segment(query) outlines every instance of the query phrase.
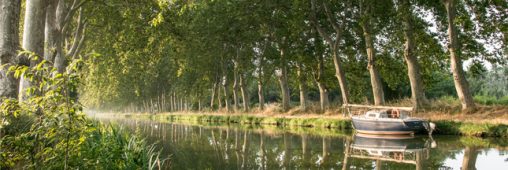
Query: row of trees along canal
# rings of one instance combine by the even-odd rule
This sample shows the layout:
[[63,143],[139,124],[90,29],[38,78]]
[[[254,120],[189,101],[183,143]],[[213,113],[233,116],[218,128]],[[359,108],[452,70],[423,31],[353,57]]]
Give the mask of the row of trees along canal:
[[[23,32],[22,49],[31,51],[49,61],[62,72],[67,61],[81,58],[86,62],[82,69],[84,81],[79,91],[80,101],[90,108],[137,112],[151,112],[202,109],[248,110],[258,106],[261,111],[268,102],[280,102],[284,112],[296,104],[305,109],[318,100],[320,110],[324,111],[332,106],[349,103],[366,102],[381,105],[386,101],[411,97],[415,107],[427,106],[429,99],[449,95],[457,95],[464,109],[474,108],[473,94],[490,94],[487,88],[471,88],[466,78],[471,79],[506,71],[508,28],[506,20],[508,16],[507,5],[503,0],[482,1],[468,0],[343,0],[339,1],[317,0],[274,1],[270,0],[239,1],[223,0],[218,1],[202,0],[193,1],[179,0],[171,1],[161,0],[135,1],[115,0],[105,1],[83,0],[54,0],[50,1],[28,0],[24,2],[2,1],[1,40],[2,64],[29,64],[17,56],[20,22]],[[2,80],[2,96],[16,97],[19,81],[3,75]],[[481,84],[480,87],[501,86],[507,77]],[[26,8],[25,19],[20,21],[20,6]],[[462,63],[466,60],[471,63],[467,73],[463,69]],[[490,71],[484,68],[485,62],[493,65]],[[505,96],[508,92],[505,87],[500,94]],[[29,65],[34,65],[39,61],[35,60]],[[299,104],[290,103],[299,100]]]

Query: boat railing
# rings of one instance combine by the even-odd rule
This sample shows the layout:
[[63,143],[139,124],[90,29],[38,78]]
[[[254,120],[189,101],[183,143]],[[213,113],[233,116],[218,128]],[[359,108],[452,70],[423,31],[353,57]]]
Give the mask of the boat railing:
[[344,117],[346,113],[351,117],[351,116],[360,115],[364,113],[369,110],[374,109],[396,109],[402,111],[406,111],[410,113],[410,114],[414,111],[414,107],[406,107],[388,106],[380,106],[370,105],[352,104],[344,104],[343,107],[344,110],[343,115]]

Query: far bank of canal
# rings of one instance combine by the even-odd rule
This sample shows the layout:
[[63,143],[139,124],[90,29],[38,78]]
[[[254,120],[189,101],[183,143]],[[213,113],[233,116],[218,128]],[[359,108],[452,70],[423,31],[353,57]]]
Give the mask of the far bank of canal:
[[[351,120],[346,118],[326,116],[327,117],[305,117],[283,116],[266,116],[242,114],[210,114],[188,113],[166,113],[162,114],[113,114],[108,116],[131,118],[149,119],[166,122],[208,123],[219,123],[253,125],[271,125],[287,127],[293,126],[325,128],[330,129],[352,129],[351,124]],[[464,136],[487,137],[493,137],[508,138],[508,125],[504,124],[480,123],[461,122],[448,120],[430,120],[437,124],[437,130],[433,133],[436,135],[457,135]]]

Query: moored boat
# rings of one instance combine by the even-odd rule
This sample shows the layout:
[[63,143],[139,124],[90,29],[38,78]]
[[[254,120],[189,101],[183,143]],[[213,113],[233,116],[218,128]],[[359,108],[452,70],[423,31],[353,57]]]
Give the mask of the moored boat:
[[418,118],[410,117],[408,111],[396,109],[375,109],[366,112],[363,114],[352,116],[353,127],[357,132],[367,134],[390,135],[398,135],[419,134],[423,134],[427,133],[430,135],[435,128],[435,124],[429,122],[425,120]]

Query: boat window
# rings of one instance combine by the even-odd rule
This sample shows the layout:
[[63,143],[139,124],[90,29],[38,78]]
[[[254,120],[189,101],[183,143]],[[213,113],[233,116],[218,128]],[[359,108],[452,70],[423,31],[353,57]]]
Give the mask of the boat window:
[[376,114],[369,114],[368,117],[376,117]]

